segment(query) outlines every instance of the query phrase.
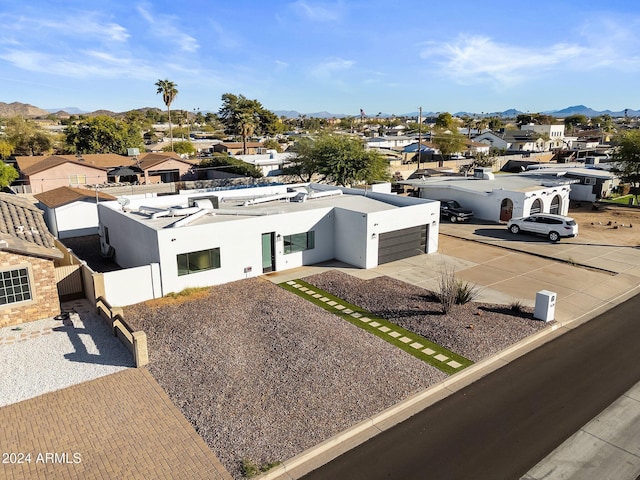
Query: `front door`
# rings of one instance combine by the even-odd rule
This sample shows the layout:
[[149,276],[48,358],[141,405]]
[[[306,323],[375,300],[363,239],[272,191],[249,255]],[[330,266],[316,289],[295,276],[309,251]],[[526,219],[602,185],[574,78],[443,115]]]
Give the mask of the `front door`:
[[275,271],[275,260],[274,237],[274,231],[269,233],[262,233],[262,261],[263,273]]

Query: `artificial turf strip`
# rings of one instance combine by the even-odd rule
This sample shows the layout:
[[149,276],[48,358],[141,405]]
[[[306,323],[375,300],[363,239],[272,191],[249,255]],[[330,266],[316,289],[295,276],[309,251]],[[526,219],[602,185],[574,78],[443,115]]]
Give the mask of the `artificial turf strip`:
[[[407,330],[383,318],[373,315],[369,312],[357,306],[347,302],[302,280],[296,279],[294,282],[329,299],[326,303],[285,282],[278,284],[283,288],[305,299],[342,318],[350,323],[375,335],[423,361],[448,374],[456,373],[471,365],[473,362],[417,334]],[[381,326],[386,326],[392,331],[399,332],[399,336],[395,338],[379,330]],[[333,306],[326,304],[330,301],[334,301],[346,308],[342,310],[338,310]],[[434,358],[439,354],[445,355],[449,358],[443,362]],[[454,368],[447,364],[452,360],[461,364],[459,368]],[[424,345],[418,349],[409,346],[416,341]],[[429,356],[421,350],[429,348],[435,352]],[[400,341],[402,337],[412,338],[410,342],[405,343]],[[371,321],[365,323],[359,319],[367,316]],[[375,321],[381,324],[373,328],[370,323]],[[363,316],[359,318],[351,316],[356,312]],[[352,314],[342,313],[347,309],[352,310]]]

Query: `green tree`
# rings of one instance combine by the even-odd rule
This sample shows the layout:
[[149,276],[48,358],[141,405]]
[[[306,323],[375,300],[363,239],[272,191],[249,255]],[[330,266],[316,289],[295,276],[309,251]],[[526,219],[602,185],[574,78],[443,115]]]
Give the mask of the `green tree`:
[[264,108],[258,100],[251,100],[241,95],[236,95],[229,93],[222,94],[222,105],[218,113],[219,120],[224,124],[226,134],[237,135],[241,135],[245,144],[248,130],[250,130],[254,133],[265,135],[274,135],[278,130],[276,115]]
[[68,151],[79,153],[114,153],[123,155],[127,153],[127,148],[139,148],[144,151],[144,146],[142,134],[138,126],[106,116],[97,116],[67,127],[65,131]]
[[571,115],[565,118],[564,121],[565,126],[569,132],[573,132],[577,126],[586,125],[588,124],[588,120],[586,116],[581,114],[574,114],[576,115]]
[[[192,143],[188,141],[179,141],[174,144],[174,152],[183,155],[185,154],[192,158],[198,152]],[[162,151],[171,151],[169,147],[164,147]]]
[[3,162],[0,162],[0,189],[8,186],[19,177],[18,173],[15,168]]
[[231,157],[227,155],[218,153],[213,155],[213,157],[204,160],[200,162],[200,168],[214,168],[221,171],[255,178],[262,178],[262,173],[258,168],[241,160]]
[[267,149],[275,150],[276,152],[280,153],[283,151],[280,143],[274,139],[267,139],[263,144],[263,146]]
[[13,147],[13,153],[17,155],[38,155],[51,150],[52,146],[52,139],[50,135],[40,130],[35,123],[18,116],[7,119],[5,130],[6,139]]
[[170,139],[171,151],[173,151],[173,137],[170,106],[174,100],[178,93],[177,85],[173,82],[167,79],[163,80],[159,80],[154,84],[157,88],[157,94],[162,94],[164,102],[167,108],[168,119],[169,125],[169,131]]
[[452,115],[448,112],[443,112],[438,115],[435,121],[435,126],[438,128],[450,130],[454,129],[455,123]]
[[363,140],[343,135],[322,135],[313,141],[309,139],[299,143],[295,149],[296,157],[291,167],[285,169],[285,174],[296,174],[304,181],[310,181],[313,174],[320,174],[322,181],[345,186],[361,182],[385,181],[389,180],[388,165],[387,161],[379,152],[366,149]]
[[465,146],[465,137],[456,130],[449,133],[440,129],[433,137],[431,141],[440,151],[443,156],[448,157],[455,153],[462,151]]
[[635,203],[638,204],[638,199],[640,195],[640,130],[631,130],[622,133],[616,138],[615,142],[616,146],[614,150],[613,159],[616,162],[614,171],[618,174],[622,182],[629,183],[632,188],[631,193],[635,194]]
[[3,159],[7,159],[13,152],[14,148],[12,144],[5,140],[0,140],[0,157]]

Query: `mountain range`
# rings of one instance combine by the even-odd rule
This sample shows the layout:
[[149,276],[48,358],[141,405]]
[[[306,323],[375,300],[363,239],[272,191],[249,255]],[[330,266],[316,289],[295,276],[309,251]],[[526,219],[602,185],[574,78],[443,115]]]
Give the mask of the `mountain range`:
[[[50,109],[42,109],[31,105],[18,102],[8,103],[0,102],[0,117],[24,116],[28,118],[45,117],[53,115],[60,117],[64,116],[84,114],[93,116],[98,115],[118,116],[125,112],[118,113],[105,110],[90,112],[84,111],[76,107],[69,107]],[[618,111],[605,110],[597,111],[583,105],[577,105],[558,110],[546,111],[541,113],[563,118],[573,115],[584,115],[588,117],[600,116],[607,114],[614,118],[623,116],[636,117],[640,116],[640,111],[633,109]],[[272,112],[278,117],[297,118],[342,118],[350,116],[346,114],[336,114],[324,111],[311,113],[303,113],[293,110],[277,110]],[[499,116],[505,118],[514,118],[523,112],[513,108],[500,112],[479,113],[463,112],[452,113],[455,117],[470,116]],[[374,115],[367,115],[368,118],[377,117],[381,118],[404,117],[418,117],[418,111],[397,115],[380,112]],[[423,118],[436,116],[441,112],[426,112],[422,111]],[[152,107],[147,107],[139,110],[146,110]],[[360,115],[350,115],[356,117]]]

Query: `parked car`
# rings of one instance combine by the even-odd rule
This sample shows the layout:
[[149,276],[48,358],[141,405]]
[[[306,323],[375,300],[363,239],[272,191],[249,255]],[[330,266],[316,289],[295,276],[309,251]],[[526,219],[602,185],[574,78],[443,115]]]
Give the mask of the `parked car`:
[[468,220],[474,216],[473,211],[468,209],[463,208],[456,200],[440,200],[440,213],[441,219],[447,218],[453,223],[460,221]]
[[565,237],[574,237],[578,235],[578,226],[573,218],[554,214],[542,214],[534,214],[527,217],[523,217],[513,218],[508,221],[507,228],[513,234],[517,234],[521,232],[527,232],[546,236],[551,241],[556,242]]

